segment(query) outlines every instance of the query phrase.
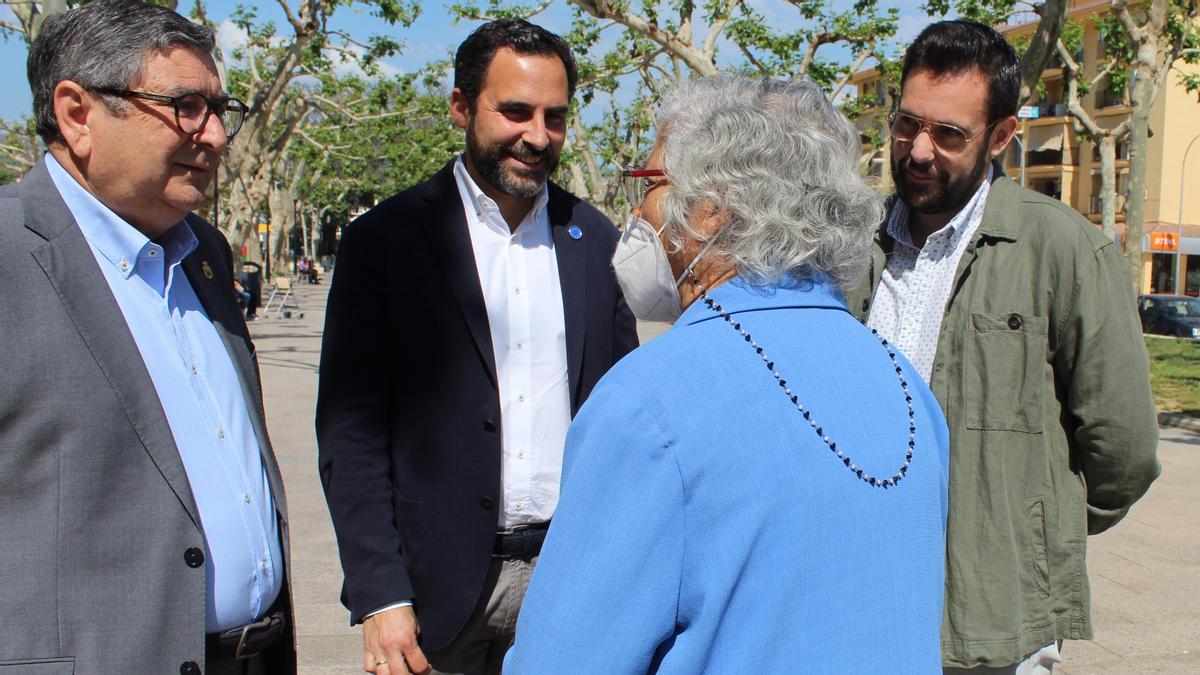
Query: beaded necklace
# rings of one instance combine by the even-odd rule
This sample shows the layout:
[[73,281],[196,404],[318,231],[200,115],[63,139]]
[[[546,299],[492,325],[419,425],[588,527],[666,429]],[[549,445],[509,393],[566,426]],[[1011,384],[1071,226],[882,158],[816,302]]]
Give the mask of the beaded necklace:
[[903,464],[891,478],[880,479],[866,472],[855,464],[828,436],[823,433],[823,429],[813,418],[811,412],[800,403],[797,395],[788,387],[787,382],[775,368],[775,364],[765,353],[763,348],[755,342],[747,331],[707,294],[703,287],[699,287],[700,296],[709,308],[720,315],[725,322],[738,332],[761,359],[793,406],[800,412],[815,432],[843,464],[860,479],[871,486],[885,489],[896,486],[905,475],[911,462],[915,445],[915,422],[911,396],[900,365],[890,344],[873,329],[871,331],[884,348],[892,362],[906,400],[909,430],[908,447]]

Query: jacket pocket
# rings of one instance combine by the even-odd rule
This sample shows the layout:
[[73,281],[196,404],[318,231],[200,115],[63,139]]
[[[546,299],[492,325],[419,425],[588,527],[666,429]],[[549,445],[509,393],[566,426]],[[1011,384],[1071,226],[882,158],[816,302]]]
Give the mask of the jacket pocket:
[[74,658],[53,658],[51,659],[37,659],[18,661],[0,661],[0,675],[74,675]]
[[1049,597],[1051,592],[1049,567],[1047,549],[1047,541],[1044,505],[1040,497],[1031,502],[1029,506],[1027,520],[1030,537],[1027,554],[1029,559],[1026,566],[1032,574],[1032,584],[1033,598],[1039,602],[1044,599]]
[[1045,384],[1047,318],[1019,313],[971,314],[972,324],[967,334],[964,403],[965,424],[969,429],[1015,431],[1036,433],[1043,431],[1044,421],[1043,399]]

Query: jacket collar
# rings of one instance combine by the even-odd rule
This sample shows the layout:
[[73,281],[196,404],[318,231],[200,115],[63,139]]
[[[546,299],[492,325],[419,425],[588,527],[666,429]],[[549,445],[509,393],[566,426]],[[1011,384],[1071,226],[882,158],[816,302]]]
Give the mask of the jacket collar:
[[977,236],[984,236],[1012,241],[1017,241],[1020,227],[1020,218],[1014,217],[1018,212],[1021,199],[1021,188],[1004,174],[1002,166],[997,162],[993,162],[993,180],[989,193],[982,220],[977,231]]
[[[848,311],[846,303],[838,286],[825,274],[816,278],[804,280],[789,278],[779,284],[768,286],[751,285],[744,277],[737,276],[707,293],[729,314],[744,312],[785,308],[812,308]],[[689,325],[712,319],[720,318],[718,314],[707,307],[702,300],[696,300],[683,313],[675,325]]]
[[50,175],[45,156],[43,157],[16,186],[24,211],[24,221],[27,228],[47,240],[53,240],[75,225],[75,219],[60,194]]

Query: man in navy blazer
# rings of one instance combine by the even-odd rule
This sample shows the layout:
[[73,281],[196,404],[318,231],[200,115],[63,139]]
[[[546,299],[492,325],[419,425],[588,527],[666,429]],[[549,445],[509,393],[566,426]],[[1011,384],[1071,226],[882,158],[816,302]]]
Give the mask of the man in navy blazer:
[[548,181],[563,145],[577,69],[563,39],[522,20],[500,20],[482,26],[459,47],[450,115],[466,133],[466,151],[428,180],[386,200],[355,221],[343,234],[327,309],[316,420],[321,476],[337,536],[345,579],[342,596],[354,622],[364,624],[364,669],[374,673],[440,672],[497,673],[512,638],[518,609],[557,501],[565,429],[600,377],[637,344],[635,324],[610,267],[618,232],[602,213]]

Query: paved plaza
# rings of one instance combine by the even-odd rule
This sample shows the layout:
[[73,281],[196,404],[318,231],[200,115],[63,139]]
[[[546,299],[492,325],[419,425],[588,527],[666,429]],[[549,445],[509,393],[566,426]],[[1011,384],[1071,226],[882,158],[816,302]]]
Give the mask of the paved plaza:
[[[1066,643],[1063,663],[1057,674],[1200,673],[1200,486],[1200,434],[1176,429],[1161,430],[1160,455],[1164,471],[1147,496],[1114,531],[1089,539],[1088,557],[1093,593],[1094,641]],[[251,325],[262,372],[268,424],[286,484],[290,519],[300,672],[305,675],[362,673],[361,631],[348,627],[348,614],[338,601],[341,579],[335,541],[316,470],[316,449],[313,423],[320,342],[327,285],[297,285],[296,295],[303,317],[294,309],[291,318],[270,315]],[[662,328],[642,326],[643,340]]]

